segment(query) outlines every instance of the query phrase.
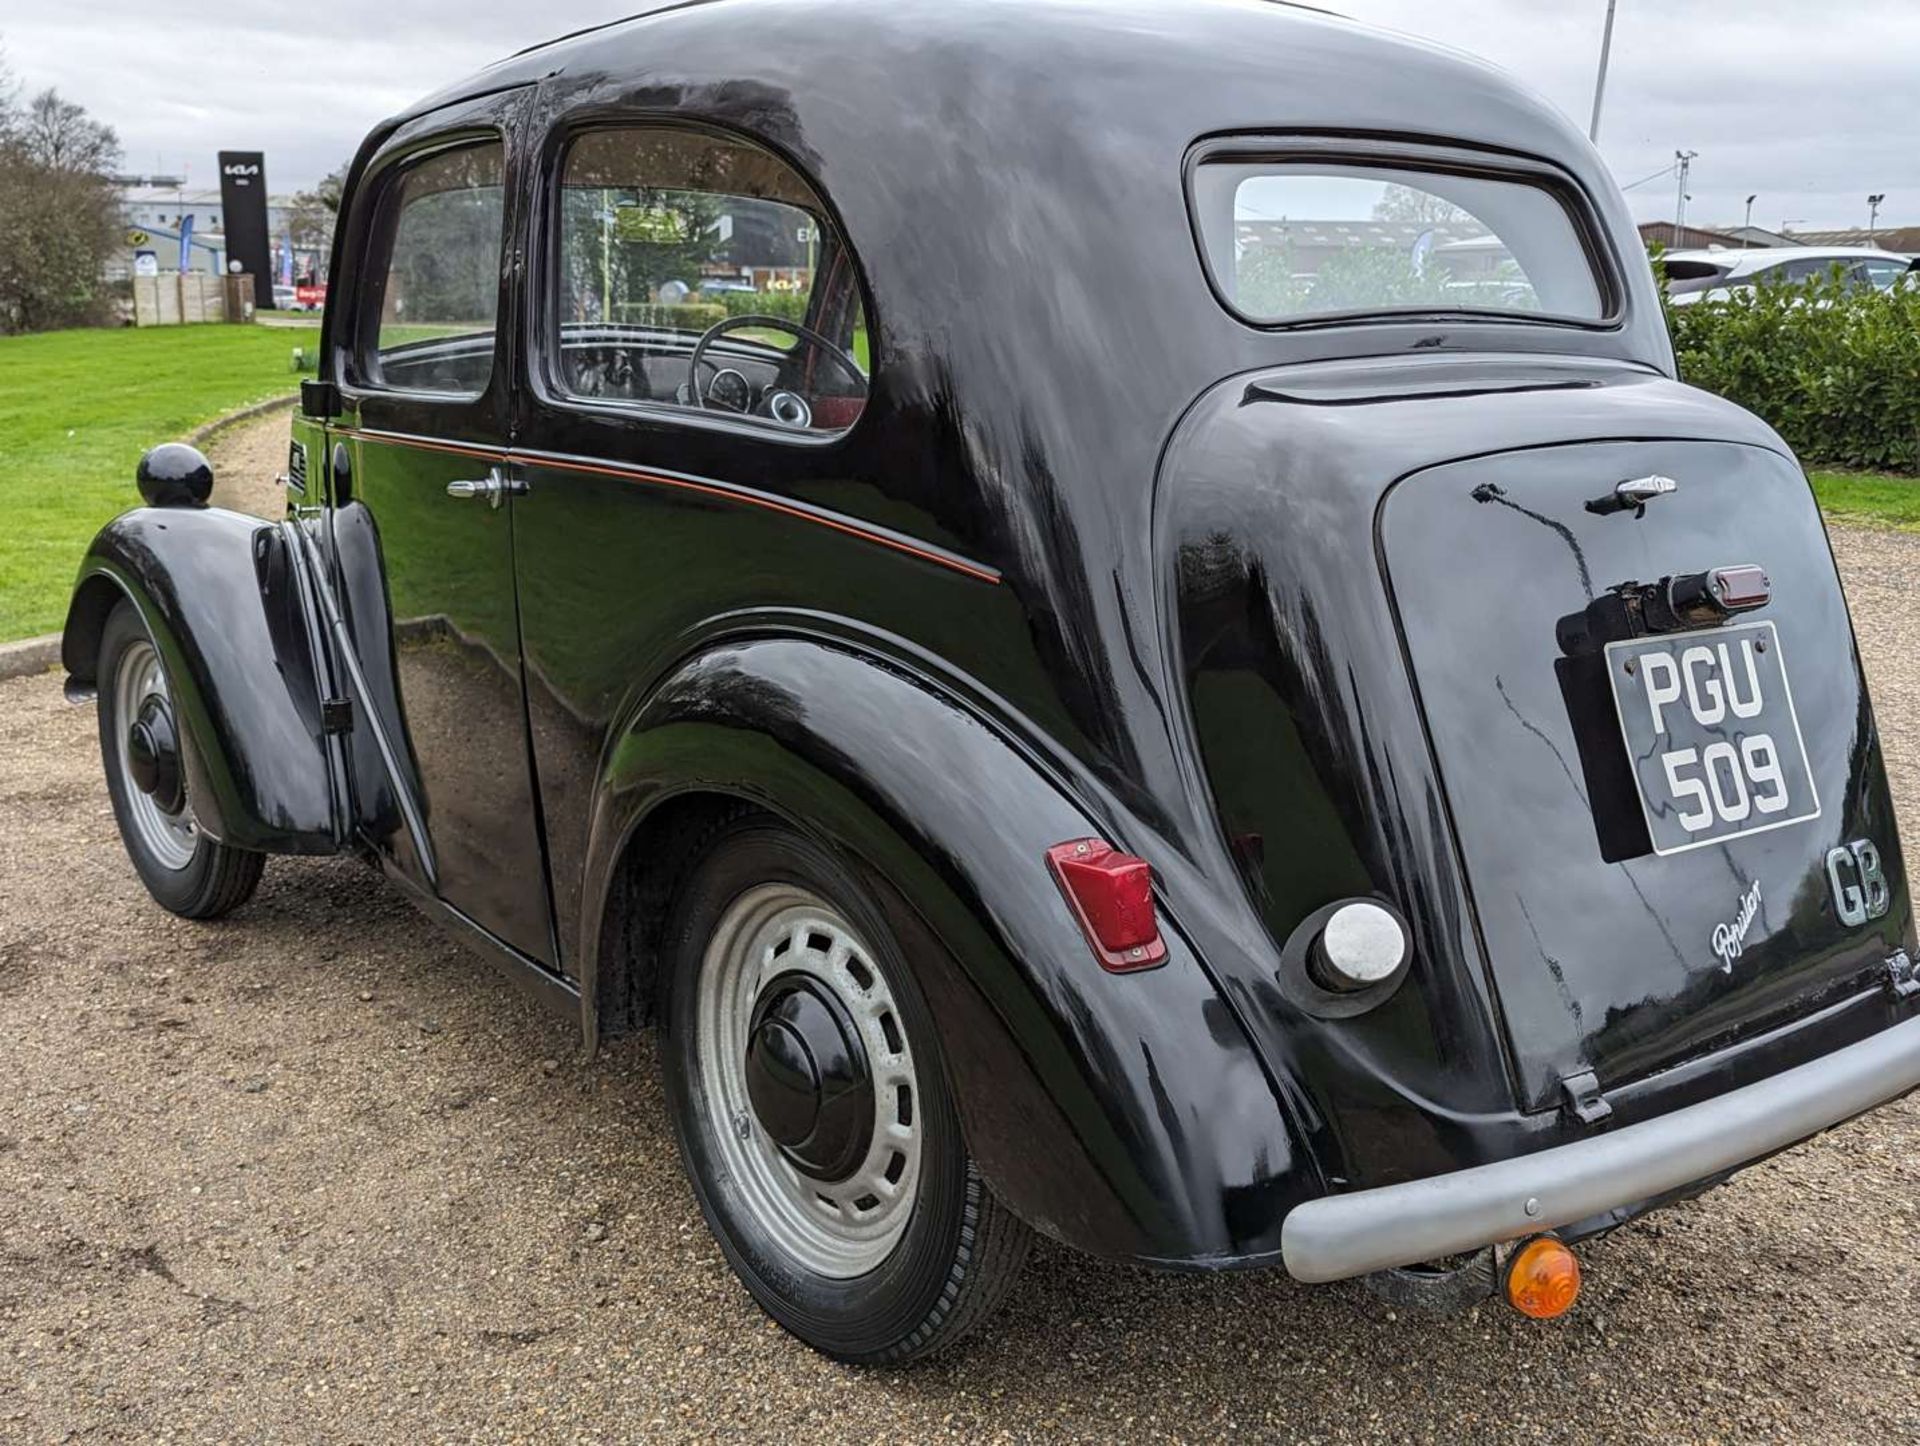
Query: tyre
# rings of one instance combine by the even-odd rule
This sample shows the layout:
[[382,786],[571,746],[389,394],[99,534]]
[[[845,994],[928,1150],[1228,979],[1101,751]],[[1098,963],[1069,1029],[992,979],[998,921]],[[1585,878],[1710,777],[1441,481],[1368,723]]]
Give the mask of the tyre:
[[111,802],[124,846],[146,888],[157,902],[178,916],[201,920],[222,917],[250,899],[261,876],[265,856],[220,844],[197,828],[187,798],[178,733],[164,664],[134,604],[123,599],[112,611],[103,629],[97,672],[100,745]]
[[726,826],[694,863],[668,923],[663,960],[661,1067],[678,1142],[703,1214],[735,1271],[773,1320],[820,1351],[853,1364],[901,1364],[951,1345],[996,1308],[1018,1274],[1031,1238],[1026,1226],[994,1198],[967,1155],[930,1012],[872,893],[839,858],[785,825],[749,817]]

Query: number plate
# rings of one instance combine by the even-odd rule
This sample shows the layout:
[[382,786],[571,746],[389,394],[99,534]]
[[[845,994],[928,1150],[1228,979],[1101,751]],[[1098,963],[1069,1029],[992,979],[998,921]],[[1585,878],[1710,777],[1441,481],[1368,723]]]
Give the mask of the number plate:
[[1655,852],[1666,855],[1819,817],[1821,813],[1773,623],[1759,623],[1610,643],[1605,649],[1618,716]]

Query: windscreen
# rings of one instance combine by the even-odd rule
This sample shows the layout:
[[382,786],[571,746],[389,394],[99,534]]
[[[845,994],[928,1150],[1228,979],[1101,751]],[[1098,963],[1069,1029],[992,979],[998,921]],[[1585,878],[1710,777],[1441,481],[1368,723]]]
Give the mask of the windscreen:
[[1205,163],[1195,172],[1194,201],[1209,264],[1227,304],[1248,320],[1270,324],[1331,315],[1404,311],[1520,313],[1551,319],[1598,322],[1607,315],[1605,294],[1574,220],[1558,195],[1525,179],[1305,160]]

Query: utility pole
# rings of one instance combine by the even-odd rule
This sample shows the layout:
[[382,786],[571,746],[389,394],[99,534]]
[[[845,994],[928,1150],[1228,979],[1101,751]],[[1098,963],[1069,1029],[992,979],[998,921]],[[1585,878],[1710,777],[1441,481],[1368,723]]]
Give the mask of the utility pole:
[[1687,202],[1689,198],[1687,188],[1691,164],[1698,155],[1697,151],[1675,151],[1678,164],[1678,180],[1675,219],[1675,248],[1685,245],[1681,235],[1685,225]]
[[1885,193],[1870,194],[1867,199],[1870,208],[1869,227],[1869,245],[1875,244],[1877,232],[1877,211],[1886,199]]
[[1757,193],[1746,197],[1745,210],[1745,220],[1742,238],[1742,249],[1747,249],[1751,244],[1752,211],[1757,197]]
[[1596,146],[1599,140],[1603,105],[1608,77],[1611,49],[1614,30],[1617,0],[1608,0],[1590,128],[1590,139]]

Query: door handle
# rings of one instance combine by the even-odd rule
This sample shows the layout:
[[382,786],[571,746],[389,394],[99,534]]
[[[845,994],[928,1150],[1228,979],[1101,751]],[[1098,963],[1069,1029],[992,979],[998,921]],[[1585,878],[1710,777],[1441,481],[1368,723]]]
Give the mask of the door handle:
[[454,480],[447,483],[446,491],[449,496],[458,499],[486,498],[490,507],[497,510],[507,496],[525,496],[529,488],[523,480],[506,478],[498,468],[493,468],[484,480]]

